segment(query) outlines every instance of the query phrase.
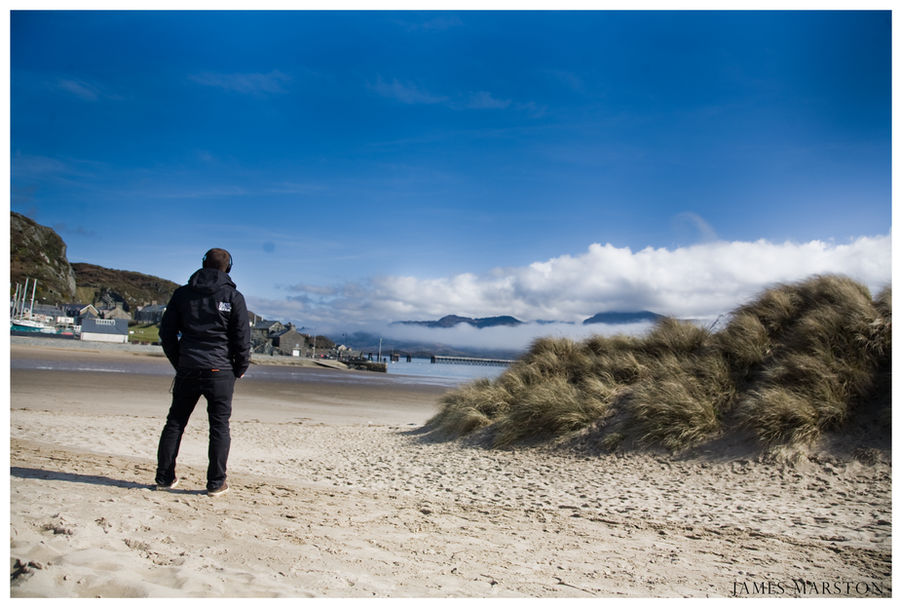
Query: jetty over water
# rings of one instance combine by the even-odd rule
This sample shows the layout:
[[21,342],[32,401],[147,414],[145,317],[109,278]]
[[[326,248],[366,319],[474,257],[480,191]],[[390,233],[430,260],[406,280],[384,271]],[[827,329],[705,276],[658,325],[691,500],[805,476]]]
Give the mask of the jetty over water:
[[503,359],[480,358],[452,356],[441,356],[433,355],[431,358],[431,363],[436,364],[440,363],[447,364],[488,365],[486,366],[508,366],[516,361]]

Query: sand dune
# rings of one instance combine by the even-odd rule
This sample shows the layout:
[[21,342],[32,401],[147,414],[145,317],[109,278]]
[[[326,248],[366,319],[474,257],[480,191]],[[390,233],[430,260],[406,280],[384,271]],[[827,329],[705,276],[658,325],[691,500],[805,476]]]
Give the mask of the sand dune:
[[205,496],[206,421],[198,410],[187,431],[179,461],[180,486],[170,493],[152,490],[156,442],[168,402],[168,378],[80,372],[65,374],[14,369],[11,374],[10,481],[10,548],[13,597],[157,597],[174,596],[393,597],[788,596],[891,596],[891,472],[889,451],[860,453],[856,459],[815,456],[787,464],[745,455],[734,457],[715,453],[681,460],[658,454],[590,455],[575,451],[534,448],[494,451],[464,444],[428,441],[417,429],[436,411],[439,388],[313,384],[299,392],[295,386],[247,382],[238,386],[229,474],[232,492],[214,500]]

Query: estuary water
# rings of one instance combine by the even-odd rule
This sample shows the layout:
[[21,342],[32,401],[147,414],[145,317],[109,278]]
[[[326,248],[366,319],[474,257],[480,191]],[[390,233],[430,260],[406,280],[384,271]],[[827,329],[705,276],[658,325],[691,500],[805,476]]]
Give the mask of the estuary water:
[[494,379],[503,373],[507,368],[506,366],[435,363],[431,363],[430,359],[420,358],[413,358],[411,362],[402,359],[398,362],[388,363],[388,375],[394,375],[421,378],[425,380],[450,382],[446,385],[457,385],[470,382],[480,378]]
[[[410,363],[403,359],[399,362],[388,363],[388,372],[344,371],[324,368],[268,365],[252,365],[243,379],[258,381],[280,381],[313,382],[361,385],[370,384],[390,384],[443,386],[451,388],[482,378],[494,378],[500,375],[507,367],[474,365],[431,363],[430,359],[414,359]],[[68,372],[76,371],[100,373],[156,375],[173,376],[174,371],[165,358],[150,356],[116,357],[100,360],[87,356],[79,358],[73,349],[73,356],[42,356],[41,348],[30,348],[27,353],[19,353],[10,360],[10,370],[23,369]]]

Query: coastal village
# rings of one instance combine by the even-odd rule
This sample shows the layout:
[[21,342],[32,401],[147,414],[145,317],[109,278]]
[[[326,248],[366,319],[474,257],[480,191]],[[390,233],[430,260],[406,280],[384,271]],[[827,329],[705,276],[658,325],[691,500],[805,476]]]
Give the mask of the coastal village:
[[[125,304],[107,292],[94,304],[74,303],[59,305],[51,305],[29,301],[28,290],[35,288],[27,283],[16,291],[10,305],[11,329],[14,333],[52,335],[67,338],[113,343],[158,344],[158,327],[167,306],[154,301],[138,307],[132,312],[126,309]],[[336,344],[326,336],[306,334],[292,323],[284,324],[278,321],[268,320],[250,313],[252,351],[259,355],[317,358],[349,359],[357,356],[345,346]]]
[[[158,326],[166,309],[166,302],[178,284],[158,277],[86,264],[71,264],[67,258],[65,243],[54,230],[18,213],[10,211],[10,317],[12,334],[41,336],[113,343],[159,344]],[[352,359],[359,355],[321,335],[312,335],[301,327],[265,319],[251,312],[252,352],[259,355],[315,358]]]

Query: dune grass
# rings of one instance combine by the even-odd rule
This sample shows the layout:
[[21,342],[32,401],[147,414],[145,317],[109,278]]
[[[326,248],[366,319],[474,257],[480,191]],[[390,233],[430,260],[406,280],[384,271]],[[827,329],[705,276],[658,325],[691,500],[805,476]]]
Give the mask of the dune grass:
[[725,327],[716,333],[688,322],[664,318],[644,337],[591,337],[579,343],[570,339],[542,338],[535,341],[529,351],[496,380],[480,379],[444,396],[441,410],[426,426],[456,438],[483,429],[495,447],[553,438],[590,427],[598,431],[600,443],[610,448],[624,441],[679,451],[732,432],[750,432],[764,444],[808,442],[845,424],[867,401],[878,400],[891,404],[882,392],[890,390],[891,328],[891,292],[890,287],[873,299],[866,288],[846,277],[827,275],[769,289],[752,301],[734,311]]

